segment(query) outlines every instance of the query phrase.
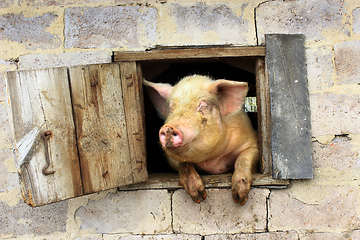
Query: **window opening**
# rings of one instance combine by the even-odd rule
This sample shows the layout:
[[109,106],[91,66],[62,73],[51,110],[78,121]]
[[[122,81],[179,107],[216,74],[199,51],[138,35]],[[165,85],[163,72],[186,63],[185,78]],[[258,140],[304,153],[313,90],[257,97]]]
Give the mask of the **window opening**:
[[[171,63],[143,63],[142,66],[143,77],[147,80],[154,82],[169,83],[174,86],[178,81],[184,77],[195,74],[208,76],[214,79],[224,79],[237,81],[248,82],[249,90],[247,97],[250,101],[256,102],[255,60],[251,59],[244,59],[240,61],[236,60],[228,61],[215,61],[211,62],[207,61],[198,61]],[[168,164],[166,160],[165,155],[159,143],[158,132],[165,121],[159,117],[150,99],[146,90],[144,90],[145,119],[147,160],[148,173],[175,173]],[[252,112],[249,105],[246,110],[252,122],[254,129],[257,130],[257,112]]]
[[[262,46],[237,47],[231,46],[190,46],[186,47],[170,47],[150,49],[143,52],[114,52],[114,62],[136,62],[141,69],[138,73],[140,79],[144,78],[153,82],[160,82],[169,83],[173,85],[184,76],[198,73],[208,75],[216,79],[223,78],[231,80],[238,80],[238,74],[235,72],[241,69],[252,74],[251,81],[252,85],[248,96],[250,96],[252,101],[257,103],[257,111],[252,118],[254,128],[258,130],[259,138],[260,151],[262,155],[259,174],[253,175],[253,187],[280,188],[285,188],[289,187],[289,180],[279,180],[271,178],[272,170],[270,132],[271,132],[270,119],[270,105],[268,81],[266,63],[266,48]],[[178,177],[178,173],[173,173],[167,174],[167,170],[173,172],[169,167],[159,143],[158,132],[164,121],[158,117],[156,110],[154,109],[145,89],[144,92],[146,134],[147,150],[147,164],[149,172],[149,179],[144,183],[121,187],[118,190],[158,189],[176,189],[181,188]],[[229,188],[231,184],[231,173],[227,174],[213,175],[201,175],[205,188]],[[166,71],[173,74],[174,77],[166,76]],[[217,74],[214,73],[215,69],[221,69]],[[204,70],[201,66],[206,66],[209,68]],[[258,122],[253,118],[258,116]],[[226,74],[235,74],[229,77]],[[158,166],[164,167],[168,169],[162,169]]]

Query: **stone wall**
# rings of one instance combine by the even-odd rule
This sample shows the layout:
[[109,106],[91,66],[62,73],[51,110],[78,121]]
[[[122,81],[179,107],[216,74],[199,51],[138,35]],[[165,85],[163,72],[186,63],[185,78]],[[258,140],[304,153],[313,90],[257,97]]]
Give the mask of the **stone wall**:
[[[95,239],[111,240],[120,238],[129,239],[237,239],[360,239],[360,64],[360,3],[356,0],[334,0],[316,1],[310,0],[270,1],[252,0],[244,1],[188,0],[184,1],[166,0],[158,1],[126,0],[37,0],[2,0],[0,4],[0,239]],[[13,142],[4,75],[5,71],[111,62],[112,51],[136,50],[141,51],[159,45],[165,46],[230,44],[244,46],[265,44],[265,33],[303,33],[306,37],[306,49],[312,122],[314,171],[315,179],[305,181],[292,181],[292,186],[286,190],[252,189],[246,206],[238,206],[232,201],[229,189],[208,189],[208,198],[201,204],[193,203],[183,190],[171,191],[163,190],[119,191],[115,189],[32,209],[22,202],[19,183],[12,150]]]

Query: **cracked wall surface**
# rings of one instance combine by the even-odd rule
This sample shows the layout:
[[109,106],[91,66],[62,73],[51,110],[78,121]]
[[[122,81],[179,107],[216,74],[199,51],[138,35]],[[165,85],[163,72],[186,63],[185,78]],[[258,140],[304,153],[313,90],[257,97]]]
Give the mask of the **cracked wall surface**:
[[[85,239],[102,240],[125,239],[345,239],[360,239],[360,78],[360,3],[356,0],[334,0],[316,1],[304,0],[282,1],[224,1],[208,0],[200,1],[188,0],[179,2],[174,0],[153,1],[131,0],[62,0],[45,1],[21,0],[6,0],[0,2],[0,239]],[[208,189],[208,199],[200,204],[193,203],[183,190],[170,191],[160,190],[118,191],[114,189],[36,208],[32,208],[23,203],[14,159],[12,126],[4,73],[10,70],[24,70],[112,62],[112,51],[143,51],[154,46],[221,45],[253,46],[266,44],[264,35],[270,33],[303,33],[306,38],[306,51],[312,126],[314,180],[292,181],[290,188],[281,190],[267,189],[252,189],[246,206],[235,205],[231,198],[230,189]]]

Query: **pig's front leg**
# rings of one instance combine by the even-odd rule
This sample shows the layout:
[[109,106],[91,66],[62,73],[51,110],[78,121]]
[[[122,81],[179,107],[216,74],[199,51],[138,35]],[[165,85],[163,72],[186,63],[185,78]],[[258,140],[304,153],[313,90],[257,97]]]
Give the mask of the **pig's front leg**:
[[256,170],[257,166],[260,156],[258,148],[250,148],[240,153],[236,160],[234,168],[234,172],[232,178],[232,184],[231,189],[233,198],[235,202],[241,204],[239,205],[243,205],[246,203],[252,182],[252,175]]
[[180,164],[179,175],[180,173],[180,182],[184,187],[186,191],[196,203],[199,203],[206,198],[206,193],[202,180],[197,172],[193,163],[189,163],[185,162]]

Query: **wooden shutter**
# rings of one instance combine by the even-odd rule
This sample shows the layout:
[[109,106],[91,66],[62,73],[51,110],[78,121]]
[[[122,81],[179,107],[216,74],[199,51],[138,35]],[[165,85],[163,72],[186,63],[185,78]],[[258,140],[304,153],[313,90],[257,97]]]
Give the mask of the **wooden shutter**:
[[271,35],[266,35],[266,58],[269,80],[270,102],[270,118],[271,152],[273,177],[277,179],[304,179],[313,177],[312,160],[311,127],[307,73],[304,42],[306,38],[302,35],[273,34]]
[[[83,195],[80,172],[71,104],[70,94],[66,68],[57,68],[54,69],[12,72],[7,72],[7,85],[9,89],[14,126],[14,132],[16,155],[16,161],[20,176],[21,186],[25,202],[32,206],[38,206],[68,198]],[[49,170],[55,171],[53,174],[45,175],[42,170],[46,163],[46,150],[49,154],[50,162]],[[49,148],[45,149],[45,143],[41,136],[45,131],[51,131],[48,147]]]
[[[41,70],[10,72],[6,73],[10,96],[14,127],[16,160],[19,171],[24,200],[31,206],[37,206],[103,190],[145,181],[147,177],[145,157],[145,139],[144,134],[141,79],[139,75],[139,68],[135,63],[131,64],[132,68],[126,72],[126,77],[119,71],[123,63],[116,63],[65,68],[57,68]],[[42,170],[46,162],[46,155],[48,151],[50,164],[48,171],[55,171],[47,176]],[[50,132],[47,149],[41,134]],[[134,77],[128,79],[129,74]]]

